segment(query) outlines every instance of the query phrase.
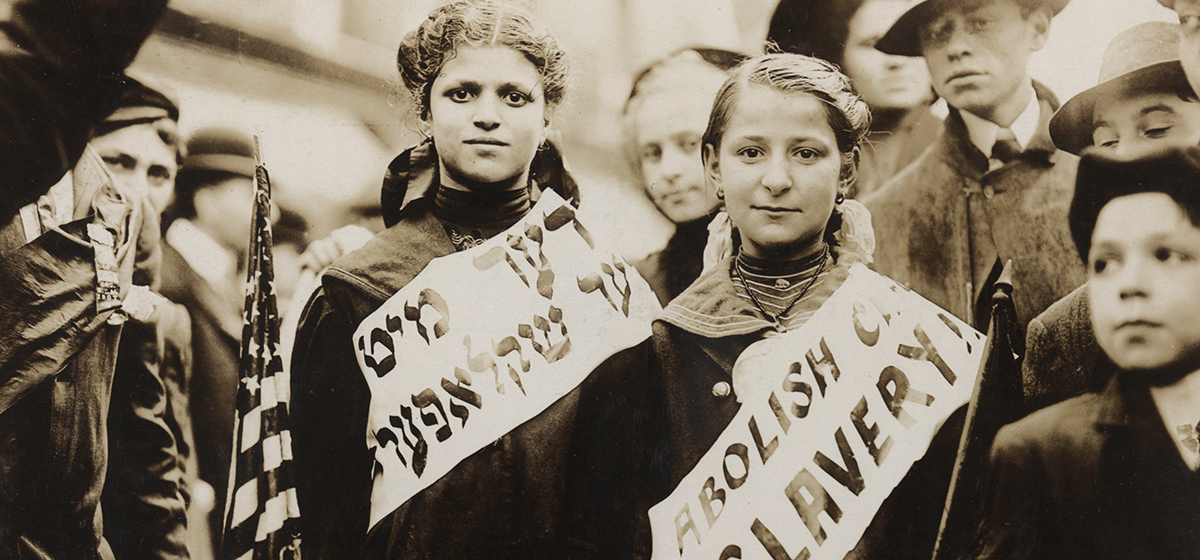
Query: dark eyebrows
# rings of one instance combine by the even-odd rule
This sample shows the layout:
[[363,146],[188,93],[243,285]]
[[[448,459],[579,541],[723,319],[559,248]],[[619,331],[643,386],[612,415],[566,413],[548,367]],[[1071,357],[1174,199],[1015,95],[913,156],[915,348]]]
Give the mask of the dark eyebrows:
[[540,83],[535,83],[532,87],[527,90],[520,84],[512,82],[507,82],[500,85],[496,90],[502,94],[514,91],[521,93],[531,100],[536,100],[535,93],[540,85]]
[[171,168],[165,165],[157,164],[149,166],[148,172],[152,174],[161,174],[162,176],[170,178],[173,174]]
[[1175,113],[1174,109],[1169,106],[1165,104],[1159,104],[1143,108],[1139,113],[1140,116],[1145,116],[1151,113],[1156,112],[1165,112],[1173,114]]
[[445,85],[442,91],[448,91],[458,89],[463,89],[474,92],[480,91],[482,88],[482,84],[472,80],[462,80],[455,82],[451,82]]

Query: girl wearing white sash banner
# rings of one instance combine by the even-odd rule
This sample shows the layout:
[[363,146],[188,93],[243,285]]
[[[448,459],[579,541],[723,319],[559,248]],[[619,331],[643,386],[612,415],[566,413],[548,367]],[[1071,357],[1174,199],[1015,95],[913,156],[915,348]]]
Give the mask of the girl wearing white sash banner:
[[298,331],[292,365],[293,439],[305,558],[561,558],[595,546],[573,538],[567,466],[580,416],[581,393],[611,377],[593,369],[612,353],[645,340],[658,305],[650,289],[629,265],[601,248],[574,216],[579,193],[556,148],[546,140],[551,115],[565,95],[566,55],[516,0],[459,0],[439,7],[399,45],[399,68],[427,140],[403,153],[390,164],[381,194],[387,230],[333,264],[306,309]]
[[[708,179],[723,199],[733,228],[734,250],[669,304],[654,326],[651,374],[661,393],[646,425],[665,430],[664,441],[643,456],[659,473],[657,494],[647,496],[656,558],[929,558],[936,534],[962,423],[943,421],[969,397],[981,337],[969,328],[857,263],[869,263],[875,242],[865,208],[844,196],[853,184],[871,115],[844,75],[824,61],[800,55],[774,54],[754,58],[735,69],[718,93],[704,138],[703,158]],[[787,471],[784,478],[769,474],[772,469]]]

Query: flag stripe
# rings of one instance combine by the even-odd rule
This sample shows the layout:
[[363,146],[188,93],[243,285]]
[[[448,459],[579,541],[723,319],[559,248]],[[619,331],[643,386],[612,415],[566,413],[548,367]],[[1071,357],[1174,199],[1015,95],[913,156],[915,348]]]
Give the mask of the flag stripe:
[[238,451],[232,461],[230,486],[232,490],[225,516],[225,530],[220,558],[224,560],[274,560],[287,557],[298,558],[300,537],[298,523],[300,512],[294,484],[288,408],[289,399],[288,378],[279,355],[279,317],[273,278],[270,220],[270,184],[265,168],[260,164],[256,170],[255,227],[250,243],[242,342],[234,449]]

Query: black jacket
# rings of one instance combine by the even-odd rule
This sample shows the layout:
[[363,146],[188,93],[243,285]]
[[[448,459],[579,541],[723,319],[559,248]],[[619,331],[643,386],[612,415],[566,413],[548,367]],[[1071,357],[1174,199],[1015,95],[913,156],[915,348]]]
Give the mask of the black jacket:
[[974,559],[1171,559],[1200,558],[1200,533],[1195,525],[1200,518],[1200,473],[1189,470],[1169,436],[1145,385],[1132,384],[1122,371],[1110,379],[1102,392],[1085,394],[1048,407],[1002,429],[995,439],[983,488],[990,489],[979,519],[980,537]]
[[[660,402],[650,410],[662,411],[667,437],[664,456],[657,461],[657,488],[650,505],[662,500],[695,466],[730,423],[741,407],[731,390],[733,366],[742,352],[751,344],[761,339],[773,325],[756,308],[736,295],[730,273],[730,259],[704,273],[689,289],[674,300],[654,324],[652,368]],[[928,559],[931,554],[948,488],[963,422],[965,406],[943,423],[924,458],[917,461],[883,504],[854,549],[845,557],[853,559]],[[843,257],[795,308],[796,316],[817,310],[848,277],[850,261]]]
[[[417,275],[433,259],[455,252],[442,224],[431,212],[436,188],[436,154],[424,144],[400,155],[390,166],[384,188],[385,218],[391,226],[360,249],[336,261],[322,279],[322,286],[308,303],[297,334],[292,364],[293,439],[305,558],[551,558],[590,557],[617,546],[618,537],[587,529],[596,517],[581,505],[602,489],[600,483],[576,483],[576,477],[604,480],[586,473],[587,460],[599,446],[578,444],[581,438],[608,438],[608,432],[599,434],[590,418],[604,414],[604,397],[625,389],[615,376],[642,373],[646,368],[602,365],[583,384],[528,422],[479,451],[388,516],[368,535],[368,524],[373,460],[365,442],[370,393],[354,356],[351,336],[359,323]],[[559,181],[538,182],[568,199],[577,199],[577,192],[559,163]],[[539,179],[556,176],[542,171],[535,174]],[[606,493],[599,497],[609,504],[614,495]]]
[[104,539],[99,503],[107,461],[107,415],[120,327],[106,324],[109,312],[95,313],[95,267],[90,246],[81,243],[84,219],[63,226],[68,235],[53,230],[23,246],[18,210],[47,192],[79,160],[93,127],[110,110],[119,92],[120,76],[165,9],[167,0],[16,0],[10,3],[0,24],[0,271],[0,316],[0,378],[4,411],[0,412],[0,558],[111,558],[112,553]]

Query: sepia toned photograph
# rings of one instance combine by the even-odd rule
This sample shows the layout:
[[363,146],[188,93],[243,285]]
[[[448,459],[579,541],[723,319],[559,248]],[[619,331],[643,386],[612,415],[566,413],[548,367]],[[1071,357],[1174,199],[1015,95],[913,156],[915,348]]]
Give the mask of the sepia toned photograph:
[[0,560],[330,560],[353,559],[869,560],[1200,559],[1200,0],[0,0]]

